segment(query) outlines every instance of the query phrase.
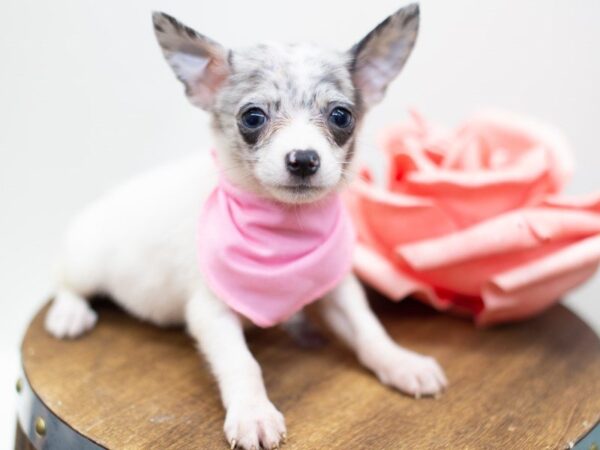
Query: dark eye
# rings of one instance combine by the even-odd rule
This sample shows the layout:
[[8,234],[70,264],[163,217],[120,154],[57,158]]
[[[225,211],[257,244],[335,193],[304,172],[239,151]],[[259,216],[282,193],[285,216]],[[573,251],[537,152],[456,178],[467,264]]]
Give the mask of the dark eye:
[[352,114],[346,109],[342,107],[335,107],[330,114],[329,121],[334,125],[339,128],[346,128],[350,126],[352,122]]
[[253,107],[244,112],[241,117],[242,124],[247,128],[251,129],[255,129],[259,128],[265,124],[267,117],[264,111],[257,107]]

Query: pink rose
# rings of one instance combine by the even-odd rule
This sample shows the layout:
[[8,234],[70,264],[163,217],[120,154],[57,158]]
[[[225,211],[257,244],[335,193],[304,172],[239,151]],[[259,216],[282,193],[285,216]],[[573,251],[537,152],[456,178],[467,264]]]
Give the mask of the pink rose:
[[398,300],[412,293],[437,308],[475,316],[476,324],[483,325],[526,318],[540,312],[559,300],[565,292],[589,278],[596,269],[600,260],[600,194],[568,198],[557,195],[571,175],[573,166],[569,148],[557,132],[530,120],[502,113],[487,112],[477,115],[455,130],[442,130],[427,123],[415,113],[410,123],[397,126],[387,131],[383,144],[389,163],[387,190],[375,185],[368,171],[349,190],[347,201],[357,229],[359,240],[355,261],[356,272],[363,280],[391,298]]

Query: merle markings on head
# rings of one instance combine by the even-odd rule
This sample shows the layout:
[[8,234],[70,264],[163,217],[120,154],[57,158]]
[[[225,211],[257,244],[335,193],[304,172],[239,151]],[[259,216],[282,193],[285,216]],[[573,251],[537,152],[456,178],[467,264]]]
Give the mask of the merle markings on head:
[[156,35],[165,57],[181,82],[190,101],[211,114],[213,130],[216,138],[219,163],[231,181],[247,189],[287,203],[300,203],[314,201],[342,185],[348,176],[348,166],[353,157],[357,130],[364,114],[369,108],[381,100],[389,83],[399,74],[410,54],[417,36],[419,20],[418,4],[411,4],[391,15],[348,51],[335,51],[304,44],[261,44],[238,50],[229,50],[164,13],[154,13],[153,18]]

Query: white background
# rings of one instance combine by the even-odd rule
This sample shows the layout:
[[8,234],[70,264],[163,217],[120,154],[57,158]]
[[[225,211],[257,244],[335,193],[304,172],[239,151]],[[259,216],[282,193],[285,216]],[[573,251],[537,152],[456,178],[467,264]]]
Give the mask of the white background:
[[[151,166],[209,146],[206,115],[188,105],[179,86],[160,54],[151,29],[150,10],[157,9],[172,13],[205,34],[233,47],[262,40],[311,41],[341,48],[349,47],[373,26],[403,3],[396,1],[305,0],[301,1],[186,1],[0,0],[0,271],[0,448],[11,448],[14,423],[14,384],[18,367],[18,346],[26,323],[52,290],[51,266],[67,221],[75,212],[115,183]],[[600,188],[600,147],[598,141],[600,110],[600,3],[596,0],[553,1],[493,0],[423,0],[422,5],[422,27],[416,50],[398,81],[393,84],[384,103],[369,115],[362,158],[378,158],[374,148],[375,131],[384,125],[405,118],[408,106],[417,106],[427,117],[453,125],[480,106],[497,106],[536,116],[560,127],[572,142],[578,163],[576,175],[569,187],[569,192],[584,192]],[[599,276],[571,296],[568,302],[600,330]]]

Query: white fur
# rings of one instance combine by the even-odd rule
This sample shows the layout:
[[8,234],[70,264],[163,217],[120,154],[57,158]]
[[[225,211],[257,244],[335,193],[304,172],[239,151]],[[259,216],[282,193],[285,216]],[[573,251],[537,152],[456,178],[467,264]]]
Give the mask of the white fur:
[[[161,325],[185,323],[209,362],[218,382],[226,410],[225,433],[230,442],[234,441],[241,448],[250,449],[259,442],[270,447],[276,445],[285,433],[284,418],[268,399],[259,367],[246,346],[241,319],[205,287],[197,268],[196,257],[195,229],[200,208],[215,183],[213,163],[207,154],[189,158],[143,175],[122,186],[88,208],[69,227],[61,268],[59,293],[46,318],[46,329],[55,336],[73,338],[93,327],[96,316],[82,298],[96,292],[106,292],[134,316]],[[409,394],[417,396],[438,393],[445,387],[446,381],[442,371],[433,359],[421,356],[399,347],[389,338],[368,306],[363,290],[353,276],[349,277],[321,302],[324,318],[334,332],[354,350],[363,364],[374,372],[383,382]]]
[[135,178],[90,206],[72,223],[68,230],[65,249],[61,263],[61,279],[63,286],[85,297],[98,292],[109,294],[134,316],[161,325],[183,323],[185,306],[200,283],[196,261],[195,229],[200,208],[216,181],[212,162],[207,151],[205,155],[191,157]]
[[[226,413],[224,432],[231,446],[246,449],[275,448],[284,440],[286,428],[283,416],[269,400],[258,364],[247,347],[243,332],[244,320],[213,294],[203,282],[196,260],[196,228],[201,208],[216,182],[216,169],[207,152],[152,171],[134,179],[88,207],[70,226],[60,264],[57,293],[46,318],[46,330],[58,338],[74,338],[91,329],[97,321],[87,299],[95,293],[106,293],[133,315],[158,325],[185,324],[209,363],[218,383]],[[291,203],[313,201],[339,187],[344,179],[346,149],[333,145],[315,121],[314,110],[323,110],[329,102],[344,101],[343,88],[335,90],[310,83],[321,69],[314,61],[336,62],[345,72],[348,54],[314,59],[315,47],[271,47],[266,50],[272,58],[289,69],[287,76],[300,93],[323,103],[301,108],[298,102],[284,96],[281,100],[287,119],[261,149],[254,149],[252,168],[235,160],[251,157],[233,153],[231,140],[240,139],[238,135],[221,131],[215,135],[221,167],[238,186]],[[349,275],[319,303],[324,319],[336,335],[355,351],[360,361],[384,383],[414,396],[437,394],[448,384],[442,371],[434,360],[403,349],[393,342],[370,309],[364,291],[353,275]],[[167,58],[182,81],[194,104],[209,110],[214,106],[215,94],[228,74],[226,53],[223,48],[163,14],[155,13],[154,20],[157,36]],[[413,5],[397,12],[385,30],[378,29],[369,45],[357,47],[360,66],[369,71],[382,58],[390,58],[394,64],[383,81],[389,82],[402,65],[414,43],[416,25],[413,19],[406,35],[396,29],[408,15],[417,16],[418,8]],[[291,150],[313,149],[320,155],[320,169],[310,180],[312,191],[302,195],[285,189],[291,180],[285,165],[285,155]],[[255,69],[256,58],[238,59],[237,71],[243,70],[246,63]],[[259,105],[264,91],[249,89]],[[273,52],[285,52],[287,58],[277,58]],[[238,112],[230,110],[226,114],[228,119]],[[383,93],[382,80],[376,88]],[[342,77],[338,83],[351,83]]]
[[[320,158],[321,169],[311,178],[311,185],[320,189],[321,196],[336,186],[340,182],[343,156],[342,152],[330,143],[316,125],[312,123],[306,112],[297,111],[286,126],[276,133],[270,143],[260,150],[260,155],[254,169],[256,178],[268,190],[270,194],[285,201],[290,195],[282,188],[292,183],[292,178],[285,165],[285,156],[293,149],[311,149],[317,152]],[[316,200],[313,196],[310,200]]]

